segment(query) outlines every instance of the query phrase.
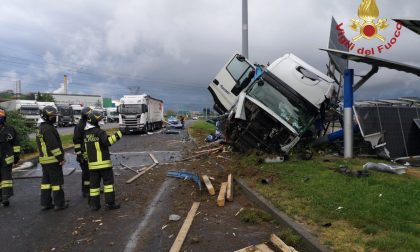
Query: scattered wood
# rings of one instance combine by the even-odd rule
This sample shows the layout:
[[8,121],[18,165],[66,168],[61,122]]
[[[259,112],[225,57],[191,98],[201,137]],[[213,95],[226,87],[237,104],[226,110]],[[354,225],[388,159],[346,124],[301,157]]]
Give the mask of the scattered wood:
[[209,177],[207,175],[203,175],[202,177],[203,181],[204,182],[206,187],[208,191],[211,196],[215,195],[215,190],[210,180],[209,181]]
[[181,249],[183,243],[188,233],[190,227],[193,221],[195,215],[197,211],[200,204],[200,202],[194,202],[182,226],[170,250],[170,252],[179,252]]
[[278,248],[283,252],[290,252],[297,251],[294,248],[290,247],[277,236],[275,234],[271,234],[270,241]]
[[229,202],[233,201],[233,189],[232,174],[230,174],[228,175],[227,188],[227,197],[226,197]]
[[225,198],[227,186],[227,182],[222,182],[221,186],[217,200],[217,204],[219,207],[223,207],[225,204]]
[[121,163],[121,167],[122,165],[123,167],[136,173],[138,173],[138,171],[130,167],[125,164]]
[[217,158],[224,159],[230,161],[234,161],[232,159],[219,155],[215,157]]
[[156,163],[146,168],[133,177],[126,181],[127,184],[129,184],[136,180],[137,179],[151,169],[158,165],[158,163],[157,165]]
[[237,216],[245,209],[243,208],[244,207],[240,208],[240,210],[234,215]]
[[217,153],[217,152],[221,150],[219,149],[214,151],[208,152],[207,151],[196,155],[185,158],[177,162],[182,162],[197,158],[201,156],[206,155],[206,154],[209,155]]
[[153,160],[155,164],[159,164],[159,163],[155,156],[151,153],[149,153],[149,155]]
[[256,248],[256,250],[263,252],[274,252],[273,250],[268,247],[265,243],[263,243],[255,246]]
[[204,153],[209,152],[218,151],[223,149],[223,147],[220,147],[216,148],[205,150],[193,152],[196,154]]
[[234,251],[236,252],[254,252],[255,250],[255,246],[253,245],[246,247],[239,250]]

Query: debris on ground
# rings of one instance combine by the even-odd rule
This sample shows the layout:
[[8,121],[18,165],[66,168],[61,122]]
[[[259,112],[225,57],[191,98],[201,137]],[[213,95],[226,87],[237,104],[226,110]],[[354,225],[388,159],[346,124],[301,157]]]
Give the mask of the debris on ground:
[[229,174],[228,177],[227,186],[226,199],[231,202],[233,201],[233,179],[232,174]]
[[201,202],[194,202],[182,226],[170,250],[168,251],[173,252],[179,252],[181,249],[183,243],[188,233],[190,227],[193,221],[195,215],[199,207],[200,203]]
[[[285,252],[297,252],[297,250],[290,246],[289,246],[282,240],[277,236],[275,234],[271,234],[270,241],[272,245],[272,247],[274,247],[279,250]],[[253,245],[234,251],[237,252],[246,252],[265,251],[263,252],[273,251],[266,243],[262,243],[257,245]]]
[[273,181],[274,177],[272,176],[268,176],[270,177],[264,178],[261,180],[261,184],[269,184]]
[[172,221],[177,221],[181,219],[181,216],[175,214],[171,214],[169,217],[169,220]]
[[201,185],[201,181],[199,177],[196,173],[187,171],[174,171],[172,170],[167,172],[167,176],[169,177],[173,177],[178,178],[185,180],[190,180],[194,182],[198,185],[200,191],[202,187]]
[[131,170],[137,173],[138,174],[126,181],[127,184],[133,183],[132,182],[153,168],[159,164],[158,160],[155,157],[152,153],[149,153],[150,158],[153,160],[154,164],[151,165],[151,166],[137,170],[137,171],[123,164],[120,164],[123,166],[130,169]]
[[227,187],[227,182],[222,182],[221,186],[217,200],[217,204],[219,207],[223,207],[225,204],[225,199]]
[[360,170],[355,172],[350,169],[349,167],[342,165],[341,165],[337,168],[331,168],[335,171],[338,172],[347,176],[353,177],[357,177],[359,178],[363,177],[367,177],[370,175],[367,169]]
[[401,175],[406,173],[406,166],[395,165],[391,165],[382,163],[375,163],[369,162],[362,166],[364,171],[373,170],[389,173]]
[[211,196],[215,195],[215,190],[208,176],[207,175],[203,175],[202,178],[205,185],[208,191]]
[[270,158],[265,158],[264,162],[267,163],[279,163],[284,162],[284,156],[276,156],[278,157]]

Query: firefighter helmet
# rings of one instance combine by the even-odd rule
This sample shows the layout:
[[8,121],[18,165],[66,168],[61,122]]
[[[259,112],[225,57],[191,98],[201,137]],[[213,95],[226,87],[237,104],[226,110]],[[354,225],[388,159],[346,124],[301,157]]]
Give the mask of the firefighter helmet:
[[96,110],[92,110],[87,116],[87,122],[91,123],[90,124],[98,126],[100,121],[102,121],[103,117],[103,115],[101,111]]
[[6,122],[6,118],[7,114],[6,116],[6,111],[2,108],[0,108],[0,125],[4,124]]
[[81,111],[81,113],[82,119],[87,120],[88,114],[90,114],[92,111],[93,110],[89,107],[84,107]]
[[58,112],[56,108],[52,106],[46,106],[42,109],[41,114],[41,118],[48,122],[50,122],[55,123],[56,119],[57,115],[58,117]]

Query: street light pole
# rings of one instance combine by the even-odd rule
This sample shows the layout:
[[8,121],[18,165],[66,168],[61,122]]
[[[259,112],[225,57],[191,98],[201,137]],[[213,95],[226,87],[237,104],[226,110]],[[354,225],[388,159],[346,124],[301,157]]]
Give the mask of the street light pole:
[[242,0],[242,54],[245,58],[249,58],[248,51],[248,0]]

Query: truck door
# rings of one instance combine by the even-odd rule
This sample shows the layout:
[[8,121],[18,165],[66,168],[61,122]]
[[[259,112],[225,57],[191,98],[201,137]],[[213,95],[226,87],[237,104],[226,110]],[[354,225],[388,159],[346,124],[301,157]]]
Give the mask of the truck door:
[[251,81],[254,74],[255,68],[246,58],[236,53],[225,65],[217,75],[215,79],[210,84],[208,88],[213,97],[215,104],[215,108],[219,113],[223,113],[227,111],[236,103],[239,93],[249,85]]

